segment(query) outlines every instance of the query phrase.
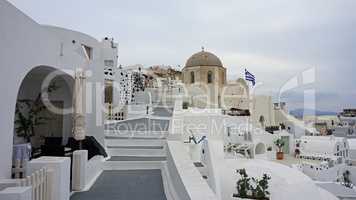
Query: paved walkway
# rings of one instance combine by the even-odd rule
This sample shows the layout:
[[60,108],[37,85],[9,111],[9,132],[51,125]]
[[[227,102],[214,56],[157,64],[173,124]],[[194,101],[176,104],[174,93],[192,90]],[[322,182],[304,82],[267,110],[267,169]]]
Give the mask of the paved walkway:
[[157,107],[156,106],[153,110],[153,114],[154,116],[167,117],[172,117],[173,113],[173,108]]
[[164,192],[161,174],[161,170],[121,170],[119,171],[104,171],[92,187],[88,192],[77,193],[72,196],[70,200],[167,200]]

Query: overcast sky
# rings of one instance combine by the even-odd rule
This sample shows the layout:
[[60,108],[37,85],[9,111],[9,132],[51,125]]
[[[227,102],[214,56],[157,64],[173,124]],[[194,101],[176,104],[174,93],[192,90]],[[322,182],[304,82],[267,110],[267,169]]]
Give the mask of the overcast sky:
[[201,50],[201,46],[220,57],[224,65],[228,70],[229,77],[240,77],[245,67],[256,76],[257,80],[263,84],[256,89],[261,93],[276,94],[287,81],[308,69],[315,68],[315,82],[295,90],[289,91],[287,95],[283,95],[296,107],[302,105],[303,94],[305,89],[316,89],[317,108],[321,110],[337,111],[345,107],[356,107],[356,64],[356,0],[270,0],[266,1],[256,0],[173,0],[104,0],[10,0],[14,5],[41,24],[50,24],[80,31],[100,39],[107,36],[114,37],[119,44],[119,62],[123,65],[142,64],[146,66],[160,64],[179,66],[184,66],[186,60],[194,53]]

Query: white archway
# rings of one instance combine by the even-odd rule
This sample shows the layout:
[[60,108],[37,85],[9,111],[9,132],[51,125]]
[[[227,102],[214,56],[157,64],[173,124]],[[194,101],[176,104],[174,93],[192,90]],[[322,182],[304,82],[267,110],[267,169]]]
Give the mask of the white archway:
[[[73,121],[72,118],[72,112],[73,90],[74,80],[72,76],[57,68],[46,66],[38,66],[31,69],[26,75],[22,81],[17,94],[14,128],[14,144],[18,144],[25,143],[30,141],[33,149],[39,149],[44,143],[44,138],[59,138],[60,143],[66,143],[68,138],[71,137]],[[38,123],[33,129],[30,134],[26,133],[20,128],[24,123],[19,122],[20,115],[27,116],[32,107],[40,110],[35,114],[37,118],[41,118]],[[48,94],[46,100],[43,95],[44,93]],[[51,104],[53,108],[49,108],[46,104]],[[24,135],[33,135],[27,138]]]
[[258,143],[255,147],[255,154],[257,155],[261,154],[265,154],[266,152],[266,145],[263,143],[262,142]]

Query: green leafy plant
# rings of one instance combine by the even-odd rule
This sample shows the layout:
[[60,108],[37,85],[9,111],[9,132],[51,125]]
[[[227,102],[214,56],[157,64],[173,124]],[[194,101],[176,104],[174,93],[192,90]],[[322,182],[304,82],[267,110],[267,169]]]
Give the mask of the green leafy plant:
[[253,197],[257,199],[269,199],[270,192],[268,190],[269,186],[268,185],[268,181],[272,178],[267,175],[268,174],[263,174],[262,180],[261,178],[260,180],[258,179],[252,178],[255,183],[257,183],[255,188],[253,190]]
[[183,102],[183,106],[182,104],[183,108],[184,109],[188,109],[189,105],[189,103],[187,102]]
[[271,177],[264,173],[262,179],[254,178],[255,177],[250,178],[247,173],[245,169],[240,169],[236,171],[240,176],[240,178],[237,182],[237,187],[236,185],[237,193],[232,195],[234,196],[232,197],[243,198],[253,199],[262,200],[269,200],[270,198],[270,192],[268,191],[269,185],[269,179],[270,181]]
[[343,174],[343,183],[342,183],[345,187],[352,188],[353,188],[353,185],[351,181],[350,176],[351,174],[349,170],[346,170]]
[[276,140],[275,139],[274,143],[278,149],[278,152],[283,152],[283,148],[285,144],[285,142],[280,138]]
[[267,149],[267,151],[272,151],[273,150],[272,147],[269,146]]
[[[32,137],[35,135],[35,129],[36,127],[44,124],[51,119],[46,117],[40,116],[40,113],[46,109],[46,106],[43,104],[42,99],[42,93],[44,92],[40,92],[34,100],[18,100],[16,104],[15,115],[15,130],[17,134],[18,137],[22,137],[25,138],[26,142],[30,142]],[[48,91],[46,92],[50,93],[58,89],[58,88],[55,84],[51,84],[43,91]]]
[[248,198],[249,197],[249,193],[248,193],[251,189],[252,188],[249,182],[250,182],[251,178],[249,178],[247,174],[245,169],[240,169],[236,171],[240,176],[241,177],[237,182],[237,190],[238,194],[234,197]]

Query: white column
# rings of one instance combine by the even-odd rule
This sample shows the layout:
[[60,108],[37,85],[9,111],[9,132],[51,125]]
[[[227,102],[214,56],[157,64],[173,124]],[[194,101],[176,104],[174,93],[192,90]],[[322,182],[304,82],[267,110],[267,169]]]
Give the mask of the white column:
[[84,71],[80,71],[82,70],[80,69],[76,72],[75,79],[74,87],[73,100],[73,106],[74,110],[73,117],[73,123],[74,125],[73,130],[74,138],[79,141],[84,140],[86,136],[85,123],[86,105],[85,100],[86,96],[85,92],[86,86],[86,79]]
[[78,150],[80,151],[75,151],[73,154],[72,176],[72,189],[75,191],[80,191],[84,190],[86,182],[86,174],[88,158],[88,151],[86,150]]

